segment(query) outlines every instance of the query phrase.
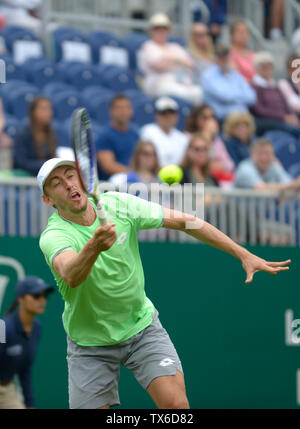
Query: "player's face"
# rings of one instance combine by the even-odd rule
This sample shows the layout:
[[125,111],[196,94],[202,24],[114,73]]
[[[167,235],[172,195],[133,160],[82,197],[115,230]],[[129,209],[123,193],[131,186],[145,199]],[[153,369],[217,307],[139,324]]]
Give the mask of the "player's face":
[[87,208],[88,199],[86,194],[83,190],[76,169],[71,166],[60,166],[52,171],[45,183],[44,188],[45,194],[42,196],[45,203],[56,208],[59,212],[67,214],[78,214],[84,212]]

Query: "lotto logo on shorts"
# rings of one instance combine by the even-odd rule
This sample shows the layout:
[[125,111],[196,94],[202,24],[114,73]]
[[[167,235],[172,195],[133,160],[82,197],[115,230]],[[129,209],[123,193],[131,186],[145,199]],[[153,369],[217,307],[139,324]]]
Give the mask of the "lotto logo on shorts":
[[168,366],[172,364],[176,362],[175,361],[169,358],[166,358],[162,360],[159,364],[159,365],[164,367],[167,366]]

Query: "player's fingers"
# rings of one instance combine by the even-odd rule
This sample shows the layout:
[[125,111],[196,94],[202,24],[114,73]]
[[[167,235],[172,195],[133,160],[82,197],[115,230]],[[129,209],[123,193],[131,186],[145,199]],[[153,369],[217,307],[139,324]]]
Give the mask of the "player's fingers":
[[289,260],[278,262],[269,262],[268,260],[267,264],[272,267],[277,267],[284,266],[290,263],[291,262],[290,258]]
[[247,271],[247,277],[245,282],[246,284],[251,283],[253,279],[253,275],[255,274],[255,271]]
[[289,270],[289,267],[274,267],[276,268],[271,267],[267,267],[267,270],[266,271],[272,274],[275,274],[281,271],[285,271]]

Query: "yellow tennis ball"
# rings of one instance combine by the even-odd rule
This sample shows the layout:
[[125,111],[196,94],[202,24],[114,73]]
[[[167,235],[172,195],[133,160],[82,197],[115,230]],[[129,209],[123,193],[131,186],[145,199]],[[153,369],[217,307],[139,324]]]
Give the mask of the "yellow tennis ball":
[[164,167],[159,171],[158,176],[161,181],[171,185],[175,183],[179,183],[182,179],[183,175],[183,171],[182,170],[179,166],[175,165],[169,165]]

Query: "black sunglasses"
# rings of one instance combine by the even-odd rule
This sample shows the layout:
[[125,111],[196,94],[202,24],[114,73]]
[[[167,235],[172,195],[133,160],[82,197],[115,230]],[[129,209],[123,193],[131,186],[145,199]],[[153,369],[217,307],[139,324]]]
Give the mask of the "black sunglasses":
[[48,294],[47,292],[39,292],[41,293],[30,294],[33,298],[37,300],[41,298],[42,297],[47,298]]

